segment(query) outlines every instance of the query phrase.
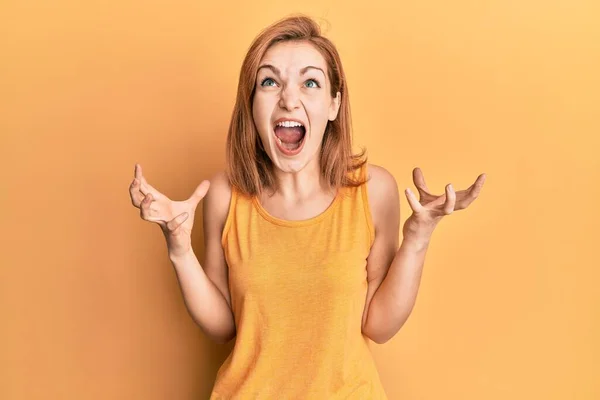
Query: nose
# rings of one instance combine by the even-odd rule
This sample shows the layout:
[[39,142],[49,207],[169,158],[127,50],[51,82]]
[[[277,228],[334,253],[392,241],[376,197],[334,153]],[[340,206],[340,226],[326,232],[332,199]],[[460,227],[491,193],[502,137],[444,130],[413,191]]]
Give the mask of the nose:
[[299,108],[300,104],[300,98],[299,91],[290,85],[286,85],[280,93],[280,99],[279,103],[280,107],[289,111]]

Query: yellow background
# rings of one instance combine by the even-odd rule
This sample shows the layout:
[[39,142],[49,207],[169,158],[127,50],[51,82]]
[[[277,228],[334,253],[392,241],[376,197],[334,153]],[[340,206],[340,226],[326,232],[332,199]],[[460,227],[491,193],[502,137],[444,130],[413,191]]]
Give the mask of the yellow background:
[[[446,218],[436,230],[428,253],[417,305],[405,326],[388,344],[372,346],[389,399],[600,399],[599,247],[600,151],[600,5],[594,0],[530,1],[305,1],[296,7],[281,1],[228,2],[180,1],[3,1],[0,5],[1,250],[0,255],[0,399],[206,399],[218,368],[232,346],[209,343],[187,314],[159,227],[143,222],[131,205],[127,189],[138,161],[151,183],[174,199],[187,198],[199,182],[224,167],[224,144],[242,59],[252,39],[264,26],[295,11],[326,20],[325,32],[337,44],[346,68],[355,127],[355,145],[367,147],[371,161],[392,171],[401,190],[412,185],[411,168],[420,166],[432,191],[442,193],[446,182],[461,190],[469,186],[480,172],[488,175],[481,197],[468,209]],[[197,253],[203,256],[199,215],[193,239]],[[402,221],[408,217],[408,202],[402,197]]]

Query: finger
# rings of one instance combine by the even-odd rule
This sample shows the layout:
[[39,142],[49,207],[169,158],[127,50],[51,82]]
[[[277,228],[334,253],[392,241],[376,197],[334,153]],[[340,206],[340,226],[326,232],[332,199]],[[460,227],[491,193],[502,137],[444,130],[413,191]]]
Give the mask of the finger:
[[210,181],[206,180],[204,180],[195,190],[194,192],[188,200],[194,207],[204,198],[210,186]]
[[167,229],[172,232],[176,230],[180,225],[188,219],[189,215],[186,211],[171,220],[167,224]]
[[408,188],[405,191],[406,196],[408,201],[411,208],[415,214],[421,212],[423,208],[419,201],[417,199],[413,192]]
[[475,197],[476,198],[479,194],[481,190],[486,179],[486,174],[483,174],[479,175],[475,182],[469,189],[470,195]]
[[485,181],[486,175],[482,173],[476,180],[474,184],[472,185],[460,195],[458,200],[455,209],[463,209],[468,207],[478,196],[482,188]]
[[140,180],[141,184],[140,187],[140,191],[145,195],[149,193],[155,193],[157,192],[156,189],[151,186],[143,176],[142,176]]
[[140,184],[139,180],[134,178],[134,179],[130,185],[129,190],[130,195],[132,203],[135,207],[139,208],[144,196],[140,191]]
[[434,200],[427,203],[426,206],[432,208],[436,208],[443,205],[446,201],[447,199],[447,195],[446,194],[439,196],[435,197],[435,199]]
[[446,200],[444,204],[443,211],[444,209],[444,214],[448,215],[452,213],[454,211],[454,207],[456,202],[456,194],[451,184],[450,184],[445,187],[446,196]]
[[151,209],[151,205],[154,200],[152,194],[151,195],[150,193],[145,196],[140,205],[140,214],[142,218],[142,219],[153,222],[157,222],[159,220],[153,216],[153,213]]
[[149,184],[143,175],[142,168],[140,164],[136,164],[135,166],[134,175],[135,173],[135,178],[139,180],[140,182],[140,191],[143,195],[147,195],[149,193],[153,193],[155,197],[156,196],[160,193],[153,187]]
[[140,191],[143,195],[147,195],[149,192],[148,185],[144,177],[143,176],[142,169],[141,165],[136,163],[135,166],[134,171],[135,179],[137,179],[140,183]]
[[422,172],[420,168],[419,169],[418,167],[413,169],[413,180],[419,192],[424,192],[428,194],[429,194],[429,190],[425,182],[425,180]]

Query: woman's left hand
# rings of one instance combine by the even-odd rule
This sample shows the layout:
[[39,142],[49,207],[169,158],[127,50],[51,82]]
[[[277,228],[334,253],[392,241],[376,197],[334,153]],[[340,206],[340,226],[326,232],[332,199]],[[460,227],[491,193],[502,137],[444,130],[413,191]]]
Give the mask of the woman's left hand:
[[413,213],[404,224],[403,231],[404,238],[412,239],[427,244],[435,227],[444,216],[452,213],[453,211],[465,209],[477,198],[485,182],[486,174],[479,175],[475,182],[468,189],[455,192],[451,184],[448,184],[445,189],[445,194],[437,196],[430,193],[422,173],[418,167],[413,170],[413,180],[419,193],[419,200],[408,187],[405,192]]

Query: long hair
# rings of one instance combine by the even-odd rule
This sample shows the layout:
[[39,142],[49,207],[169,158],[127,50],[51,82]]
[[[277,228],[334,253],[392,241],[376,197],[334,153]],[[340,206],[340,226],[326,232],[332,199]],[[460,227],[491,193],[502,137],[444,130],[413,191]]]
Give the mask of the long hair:
[[283,19],[265,28],[253,41],[243,62],[240,73],[237,96],[228,132],[226,150],[229,181],[236,189],[249,196],[259,195],[265,189],[276,190],[276,181],[272,163],[262,144],[252,116],[252,106],[259,64],[266,51],[274,44],[286,41],[304,41],[310,43],[321,53],[327,64],[328,77],[331,83],[331,96],[335,97],[337,92],[341,92],[341,102],[337,117],[334,121],[328,121],[324,134],[320,154],[321,175],[331,188],[358,186],[364,183],[353,173],[367,162],[364,149],[358,154],[352,154],[352,136],[351,115],[346,78],[337,49],[330,40],[322,36],[319,25],[309,17],[302,15],[295,15]]

